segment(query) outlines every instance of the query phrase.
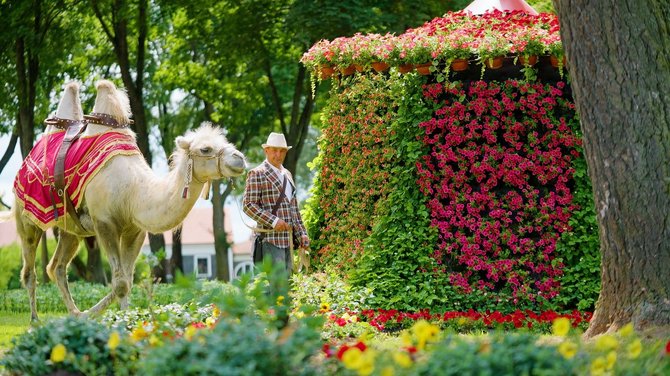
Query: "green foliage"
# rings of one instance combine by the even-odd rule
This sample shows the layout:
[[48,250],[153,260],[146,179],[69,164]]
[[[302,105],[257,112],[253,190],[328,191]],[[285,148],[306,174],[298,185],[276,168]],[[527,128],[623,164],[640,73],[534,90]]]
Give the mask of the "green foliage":
[[[134,374],[138,353],[137,348],[128,342],[123,341],[112,350],[108,344],[112,329],[93,320],[70,317],[52,320],[26,333],[15,340],[14,345],[3,357],[0,364],[13,374],[46,375],[57,371],[61,371],[91,375],[125,375]],[[62,360],[53,357],[58,345],[64,346],[67,352]]]
[[[568,223],[571,229],[563,234],[557,243],[556,248],[557,257],[564,265],[564,274],[559,280],[561,284],[561,293],[555,299],[556,304],[569,308],[573,308],[582,311],[595,309],[595,303],[601,288],[600,271],[600,263],[601,257],[599,243],[598,227],[593,200],[593,194],[584,156],[581,152],[579,157],[572,162],[575,170],[573,177],[575,184],[573,201],[579,209],[574,210]],[[579,132],[579,125],[578,120],[574,119],[571,124],[575,132]]]
[[372,297],[372,292],[370,287],[355,288],[342,279],[335,273],[295,274],[292,277],[292,284],[291,295],[293,303],[296,307],[308,306],[325,308],[326,311],[330,311],[336,314],[341,314],[347,311],[360,311],[369,307],[369,301]]
[[0,291],[8,289],[15,289],[20,287],[20,281],[19,277],[21,266],[21,252],[19,246],[15,244],[4,247],[0,247],[0,265],[3,265],[0,269]]
[[[161,305],[177,302],[186,302],[192,295],[181,287],[171,284],[159,284],[154,286],[151,300],[146,290],[137,285],[133,286],[130,296],[130,306],[137,308],[148,308],[150,304]],[[79,308],[90,308],[109,292],[109,287],[102,285],[78,281],[69,284],[72,295]],[[60,292],[54,282],[44,285],[37,286],[36,293],[38,312],[65,313],[67,311],[62,299]],[[13,312],[30,312],[27,293],[25,289],[14,289],[10,290],[0,291],[0,311]],[[203,282],[201,289],[206,292],[221,288],[217,282]]]
[[429,359],[424,363],[417,365],[416,375],[510,375],[569,375],[574,373],[574,367],[571,362],[561,357],[554,346],[538,343],[537,336],[529,334],[509,334],[497,333],[486,337],[471,338],[454,335],[450,335],[442,342],[437,344]]

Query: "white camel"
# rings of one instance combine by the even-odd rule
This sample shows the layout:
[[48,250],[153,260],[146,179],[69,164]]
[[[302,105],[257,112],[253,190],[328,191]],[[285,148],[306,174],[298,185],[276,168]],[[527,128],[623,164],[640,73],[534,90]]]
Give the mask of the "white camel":
[[[147,231],[153,233],[161,233],[179,226],[193,207],[201,191],[211,180],[242,175],[246,166],[243,154],[227,141],[220,129],[204,123],[200,128],[176,139],[177,150],[172,156],[171,169],[167,176],[162,177],[156,176],[140,154],[128,155],[115,155],[105,163],[84,189],[81,204],[78,209],[83,232],[77,228],[69,214],[61,215],[54,224],[61,230],[57,248],[47,267],[48,274],[57,284],[69,313],[78,316],[98,313],[107,308],[117,297],[122,310],[128,307],[128,295],[132,285],[135,263]],[[67,278],[67,267],[78,251],[80,238],[93,235],[97,237],[102,249],[107,253],[112,275],[112,291],[87,311],[82,312],[77,307],[70,293]],[[23,265],[20,277],[29,294],[32,321],[38,319],[35,295],[36,284],[35,261],[37,244],[44,230],[26,215],[22,202],[17,199],[13,210],[22,249]],[[110,115],[120,124],[129,124],[130,110],[126,93],[116,88],[112,82],[104,80],[96,83],[97,95],[93,112]],[[63,119],[82,120],[82,114],[78,84],[67,85],[55,116]],[[83,136],[111,130],[103,125],[90,124]],[[116,132],[125,132],[134,138],[134,134],[129,128],[112,130]],[[185,186],[191,194],[184,198]]]

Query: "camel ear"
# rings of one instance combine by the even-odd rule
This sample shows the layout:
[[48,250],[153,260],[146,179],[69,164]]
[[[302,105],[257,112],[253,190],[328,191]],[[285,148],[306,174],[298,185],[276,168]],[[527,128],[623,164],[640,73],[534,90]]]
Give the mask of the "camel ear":
[[187,151],[190,149],[191,140],[186,138],[187,137],[179,136],[176,139],[176,143],[178,146],[178,147]]

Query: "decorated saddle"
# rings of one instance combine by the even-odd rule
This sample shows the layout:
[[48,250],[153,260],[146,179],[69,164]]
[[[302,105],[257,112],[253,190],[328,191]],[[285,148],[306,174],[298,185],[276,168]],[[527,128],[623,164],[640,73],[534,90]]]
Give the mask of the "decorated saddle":
[[[14,183],[14,190],[16,197],[23,205],[25,212],[35,224],[44,230],[54,226],[57,219],[65,214],[65,209],[62,197],[57,194],[54,183],[54,173],[57,156],[62,146],[66,131],[61,130],[53,133],[44,134],[23,162]],[[65,188],[75,209],[80,208],[83,193],[88,183],[105,165],[113,156],[141,154],[137,146],[133,136],[113,130],[90,136],[82,136],[73,141],[68,150],[64,160],[64,176]]]

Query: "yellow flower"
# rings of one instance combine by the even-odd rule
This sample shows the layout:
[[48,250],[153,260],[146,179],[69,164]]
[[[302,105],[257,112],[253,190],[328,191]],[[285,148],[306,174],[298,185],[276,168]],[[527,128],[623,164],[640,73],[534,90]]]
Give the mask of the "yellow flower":
[[221,313],[220,309],[216,306],[214,305],[213,311],[212,312],[212,316],[218,318],[221,314]]
[[629,323],[620,329],[619,334],[623,337],[628,337],[634,334],[634,328],[632,323]]
[[461,326],[462,326],[468,323],[469,319],[465,317],[459,317],[457,320],[457,324]]
[[302,311],[296,311],[294,314],[294,315],[297,319],[304,318],[305,316],[304,312]]
[[148,340],[150,346],[156,346],[160,345],[161,342],[159,338],[155,335],[151,335]]
[[148,336],[148,334],[146,330],[145,330],[143,326],[138,326],[131,331],[131,336],[130,334],[131,339],[135,342],[137,342]]
[[282,295],[280,295],[277,297],[276,304],[279,306],[283,305],[284,299],[286,298]]
[[571,325],[569,319],[564,317],[560,317],[562,318],[558,318],[553,321],[552,329],[552,333],[557,336],[566,336],[570,330]]
[[610,351],[606,357],[607,365],[607,369],[609,370],[613,369],[614,366],[616,362],[617,356],[615,351]]
[[410,355],[406,352],[402,351],[401,352],[397,352],[393,353],[393,358],[395,362],[399,365],[404,368],[408,368],[412,366],[413,362]]
[[401,342],[404,345],[402,346],[408,347],[413,345],[413,344],[412,338],[409,332],[405,331],[403,331],[400,336]]
[[52,349],[50,356],[50,360],[54,363],[58,363],[64,361],[65,358],[67,354],[67,350],[65,346],[62,344],[56,344]]
[[576,344],[572,342],[568,341],[562,343],[558,346],[558,350],[561,355],[566,359],[570,359],[574,357],[576,355],[578,348]]
[[346,350],[342,356],[342,362],[346,368],[350,369],[355,370],[359,368],[363,365],[363,359],[362,352],[359,348],[355,347],[351,347]]
[[212,316],[210,316],[205,320],[205,324],[210,328],[215,326],[216,322],[216,318]]
[[618,342],[616,338],[615,339],[612,335],[604,334],[606,335],[601,335],[596,341],[595,347],[597,350],[605,352],[606,351],[615,350],[618,346]]
[[113,350],[119,346],[120,342],[120,337],[119,332],[116,331],[112,332],[108,340],[107,345],[110,350]]
[[628,343],[627,349],[628,357],[631,359],[636,359],[640,354],[642,350],[642,344],[640,339],[635,339],[634,341],[629,344]]
[[184,338],[190,341],[193,337],[197,331],[197,330],[198,329],[193,326],[189,326],[185,329],[184,334]]
[[320,311],[321,313],[325,313],[331,310],[329,304],[324,302],[325,303],[321,303],[320,307]]
[[394,368],[391,366],[387,366],[383,368],[380,373],[381,376],[394,376]]
[[607,361],[602,357],[598,357],[591,362],[590,372],[591,370],[591,375],[594,376],[604,375],[606,371],[607,367]]
[[417,347],[420,351],[424,348],[426,343],[435,339],[439,332],[439,328],[436,326],[424,320],[418,320],[412,328],[418,342]]

